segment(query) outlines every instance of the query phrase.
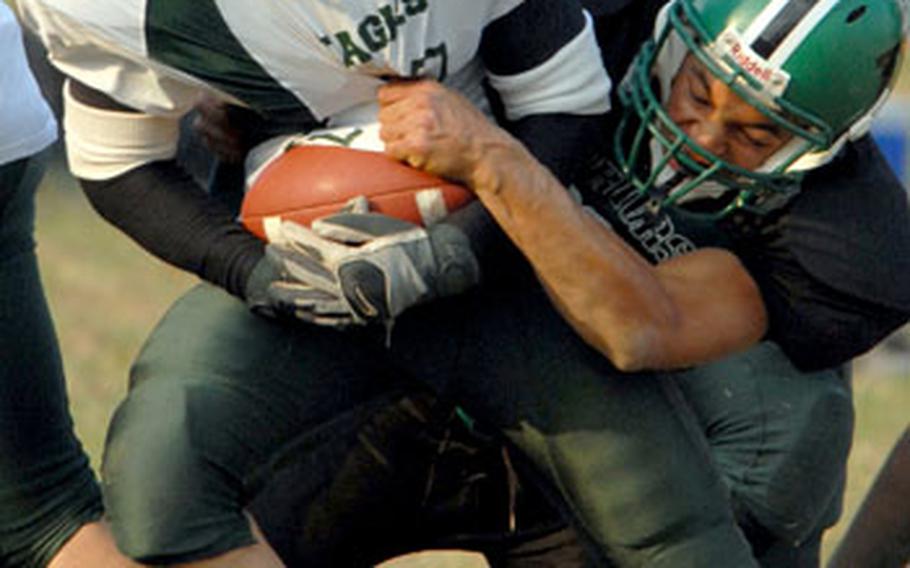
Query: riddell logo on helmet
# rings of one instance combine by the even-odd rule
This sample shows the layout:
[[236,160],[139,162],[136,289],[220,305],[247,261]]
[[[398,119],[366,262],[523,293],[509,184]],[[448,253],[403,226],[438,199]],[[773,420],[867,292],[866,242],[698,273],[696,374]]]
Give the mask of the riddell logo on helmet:
[[772,68],[763,66],[762,62],[757,60],[744,50],[742,45],[738,43],[731,46],[731,53],[735,61],[743,70],[757,78],[762,82],[766,83],[770,81],[773,73]]
[[789,75],[785,72],[775,68],[766,60],[757,54],[746,44],[735,30],[728,29],[720,37],[717,46],[720,55],[734,62],[738,67],[761,83],[764,90],[768,91],[773,97],[782,94],[789,82]]

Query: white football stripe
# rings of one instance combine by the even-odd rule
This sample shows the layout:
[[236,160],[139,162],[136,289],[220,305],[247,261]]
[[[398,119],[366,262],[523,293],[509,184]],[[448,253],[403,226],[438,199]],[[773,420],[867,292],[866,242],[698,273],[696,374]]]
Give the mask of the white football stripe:
[[438,188],[424,189],[416,193],[414,198],[424,226],[427,227],[439,221],[448,215],[449,212],[443,196],[442,190]]
[[511,120],[518,120],[529,115],[564,112],[560,109],[571,108],[574,114],[591,115],[610,111],[610,100],[607,95],[611,88],[611,80],[602,66],[591,15],[585,12],[586,24],[582,31],[571,41],[562,47],[545,62],[530,70],[507,76],[487,72],[490,83],[503,100],[507,117]]
[[272,243],[283,244],[285,240],[281,228],[282,219],[279,215],[264,217],[262,221],[264,233],[265,233],[268,242]]

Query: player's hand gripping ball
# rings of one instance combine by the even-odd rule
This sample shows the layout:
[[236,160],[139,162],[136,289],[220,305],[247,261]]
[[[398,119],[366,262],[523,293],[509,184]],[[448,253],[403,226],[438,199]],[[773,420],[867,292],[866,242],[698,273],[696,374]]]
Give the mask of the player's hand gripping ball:
[[[383,322],[389,330],[392,322],[404,310],[434,298],[457,294],[473,286],[479,279],[479,267],[466,236],[454,226],[436,222],[474,198],[472,194],[463,187],[415,169],[375,151],[313,144],[312,134],[301,142],[276,141],[272,148],[262,148],[247,167],[252,170],[241,212],[241,220],[250,231],[268,241],[265,254],[247,284],[247,302],[254,310],[271,315],[288,315],[312,323],[334,327]],[[357,128],[348,133],[333,131],[326,135],[333,141],[351,142],[363,133]],[[378,126],[371,137],[378,141]]]

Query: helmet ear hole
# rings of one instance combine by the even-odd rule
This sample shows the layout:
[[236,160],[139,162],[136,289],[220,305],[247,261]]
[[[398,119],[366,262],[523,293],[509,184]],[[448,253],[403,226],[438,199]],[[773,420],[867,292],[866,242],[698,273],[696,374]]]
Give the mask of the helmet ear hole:
[[852,24],[859,20],[866,12],[867,8],[865,5],[863,5],[853,10],[847,17],[845,22],[848,24]]
[[887,84],[889,79],[896,71],[897,64],[900,59],[901,49],[902,45],[898,44],[892,49],[883,54],[876,62],[877,66],[882,70],[883,78]]

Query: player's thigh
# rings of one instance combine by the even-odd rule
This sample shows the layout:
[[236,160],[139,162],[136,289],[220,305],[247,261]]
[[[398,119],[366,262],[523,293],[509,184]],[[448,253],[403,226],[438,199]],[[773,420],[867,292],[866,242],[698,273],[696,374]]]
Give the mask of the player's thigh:
[[[509,290],[489,290],[423,310],[423,323],[403,319],[392,344],[400,363],[418,377],[422,371],[436,389],[465,407],[472,416],[503,431],[548,485],[560,495],[562,504],[597,550],[606,548],[619,557],[629,556],[631,563],[656,553],[651,549],[663,540],[661,556],[669,562],[687,563],[693,558],[722,558],[736,565],[749,565],[747,546],[734,528],[721,481],[714,471],[697,425],[669,393],[674,386],[655,374],[625,374],[617,372],[603,355],[585,344],[554,309],[543,291],[531,278],[526,287]],[[411,343],[401,337],[423,342],[422,348],[402,353]]]
[[151,334],[131,370],[129,398],[142,397],[145,391],[157,388],[173,389],[187,394],[186,408],[174,409],[193,415],[193,421],[221,430],[225,435],[256,439],[256,444],[244,449],[258,462],[272,450],[303,432],[387,391],[393,383],[380,353],[340,332],[311,325],[273,320],[252,314],[241,301],[210,285],[202,284],[191,290],[176,302]]
[[819,525],[835,521],[852,434],[853,421],[852,398],[847,372],[841,369],[804,373],[795,368],[775,344],[766,341],[747,352],[679,375],[679,384],[707,434],[712,454],[731,492],[741,520],[746,526],[756,523],[777,537],[795,544],[817,532]]
[[241,301],[205,283],[192,289],[175,303],[149,337],[132,368],[130,391],[113,416],[106,444],[103,471],[109,516],[119,545],[135,558],[168,558],[175,561],[207,556],[249,543],[250,535],[239,508],[267,481],[270,467],[294,451],[315,454],[319,447],[341,442],[390,390],[390,383],[384,379],[383,366],[339,333],[321,328],[276,322],[251,314]]

